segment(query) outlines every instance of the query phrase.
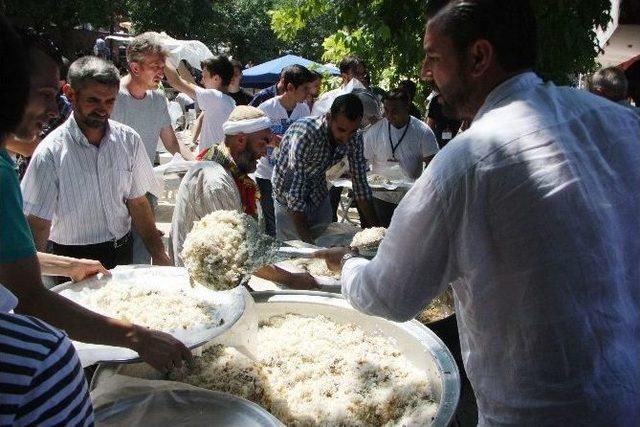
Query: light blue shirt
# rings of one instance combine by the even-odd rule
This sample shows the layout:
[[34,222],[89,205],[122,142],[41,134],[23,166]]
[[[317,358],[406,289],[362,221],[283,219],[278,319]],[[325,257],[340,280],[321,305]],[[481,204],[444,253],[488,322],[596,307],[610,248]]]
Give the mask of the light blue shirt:
[[640,123],[631,111],[584,91],[543,83],[534,73],[523,73],[504,82],[491,92],[469,128],[442,149],[396,209],[385,238],[374,260],[351,259],[345,263],[342,277],[343,293],[358,310],[397,320],[410,319],[452,282],[463,360],[477,398],[480,425],[631,425],[640,419]]

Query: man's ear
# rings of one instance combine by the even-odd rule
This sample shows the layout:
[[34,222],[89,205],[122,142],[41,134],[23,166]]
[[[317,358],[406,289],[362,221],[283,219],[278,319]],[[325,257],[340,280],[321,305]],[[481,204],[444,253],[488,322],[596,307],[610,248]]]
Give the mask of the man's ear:
[[488,41],[484,39],[480,39],[471,44],[468,51],[468,58],[470,62],[470,69],[473,76],[478,77],[483,76],[489,68],[497,64],[495,50],[492,44]]
[[141,65],[137,62],[130,62],[129,65],[130,72],[135,76],[138,76],[141,72]]

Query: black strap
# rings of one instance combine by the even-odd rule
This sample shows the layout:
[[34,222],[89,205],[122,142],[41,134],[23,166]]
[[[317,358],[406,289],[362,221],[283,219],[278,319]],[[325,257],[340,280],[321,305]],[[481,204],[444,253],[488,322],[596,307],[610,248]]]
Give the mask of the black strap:
[[406,126],[404,131],[395,146],[393,144],[390,131],[391,131],[391,125],[389,121],[388,123],[388,132],[389,142],[392,152],[392,158],[395,159],[395,152],[403,140],[408,130],[411,120],[409,120]]

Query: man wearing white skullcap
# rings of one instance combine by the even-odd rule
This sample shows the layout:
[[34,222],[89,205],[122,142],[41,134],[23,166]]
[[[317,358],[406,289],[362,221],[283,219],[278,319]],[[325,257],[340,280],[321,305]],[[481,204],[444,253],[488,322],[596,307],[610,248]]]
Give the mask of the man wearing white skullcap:
[[[271,141],[272,135],[270,128],[271,120],[259,109],[249,106],[237,106],[223,125],[225,136],[224,143],[218,144],[201,154],[197,159],[202,161],[191,167],[182,181],[177,196],[173,215],[169,246],[169,254],[173,259],[176,266],[183,266],[183,261],[180,255],[186,237],[195,222],[211,212],[218,210],[237,210],[253,216],[257,215],[256,200],[257,194],[256,183],[247,175],[255,171],[258,159],[266,154],[266,146]],[[305,289],[317,287],[315,280],[308,274],[294,274],[272,267],[265,267],[257,275],[292,287]]]

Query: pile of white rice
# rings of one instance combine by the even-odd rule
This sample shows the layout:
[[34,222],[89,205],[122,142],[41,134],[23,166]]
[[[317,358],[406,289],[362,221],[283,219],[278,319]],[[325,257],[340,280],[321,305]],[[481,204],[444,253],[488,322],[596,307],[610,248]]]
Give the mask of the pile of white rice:
[[220,321],[216,316],[216,306],[189,295],[184,289],[166,290],[143,289],[125,281],[110,280],[105,286],[87,293],[86,298],[82,303],[86,308],[104,315],[166,332],[170,332],[182,329],[192,329],[196,327],[205,327],[218,326]]
[[376,186],[392,184],[390,178],[384,176],[379,174],[369,174],[367,178],[369,184],[372,185],[378,185]]
[[382,227],[374,227],[370,228],[367,228],[355,234],[350,244],[351,247],[360,248],[366,248],[377,247],[383,239],[386,232],[386,228]]
[[449,316],[455,312],[453,294],[453,290],[449,287],[443,293],[428,304],[428,306],[423,309],[416,318],[423,324],[429,324]]
[[332,277],[330,278],[340,279],[340,272],[332,270],[328,268],[326,263],[323,259],[313,258],[300,258],[289,260],[288,262],[302,269],[307,272],[313,276]]
[[253,272],[250,266],[259,262],[261,257],[265,257],[264,265],[269,263],[267,257],[272,256],[273,250],[269,247],[270,243],[258,231],[253,219],[246,214],[235,211],[219,210],[205,216],[195,223],[191,231],[186,237],[181,255],[184,260],[184,264],[193,280],[207,287],[217,290],[224,290],[232,288],[238,285],[242,277]]
[[174,373],[173,378],[199,387],[228,392],[247,398],[263,406],[288,426],[319,426],[420,425],[429,424],[435,415],[437,408],[425,373],[415,368],[398,349],[393,339],[366,332],[354,324],[337,324],[323,316],[311,317],[289,314],[284,316],[274,316],[260,326],[258,334],[258,361],[252,361],[234,350],[220,346],[210,348],[197,360],[195,368],[185,373]]

